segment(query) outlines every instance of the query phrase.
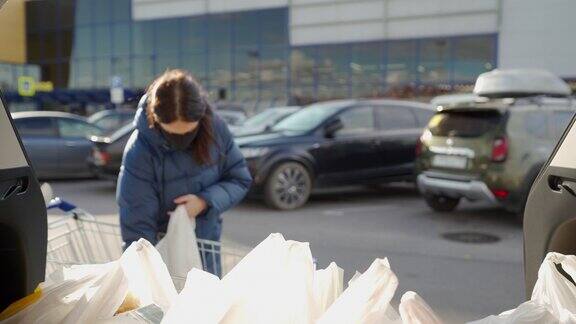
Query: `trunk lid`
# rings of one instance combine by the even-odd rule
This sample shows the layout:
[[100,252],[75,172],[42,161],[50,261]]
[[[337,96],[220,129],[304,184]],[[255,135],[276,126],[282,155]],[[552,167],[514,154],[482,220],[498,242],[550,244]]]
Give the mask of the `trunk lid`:
[[423,156],[426,162],[426,170],[465,176],[469,178],[477,178],[484,174],[492,160],[492,151],[494,142],[502,133],[503,126],[506,118],[505,113],[497,109],[489,109],[485,108],[479,109],[469,108],[465,109],[455,109],[439,112],[431,119],[423,141]]

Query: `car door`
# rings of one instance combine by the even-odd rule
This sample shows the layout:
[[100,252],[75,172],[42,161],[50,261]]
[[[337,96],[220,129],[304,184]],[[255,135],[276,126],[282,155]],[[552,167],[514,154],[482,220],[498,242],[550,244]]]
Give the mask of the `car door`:
[[0,153],[0,207],[0,259],[3,263],[0,267],[0,309],[4,309],[13,302],[33,292],[39,283],[44,281],[47,243],[47,220],[45,205],[39,185],[30,162],[18,137],[16,130],[3,100],[0,100]]
[[568,254],[576,254],[576,201],[576,127],[575,120],[573,117],[565,132],[550,157],[533,184],[529,194],[524,214],[524,259],[526,291],[529,297],[536,281],[539,267],[547,252],[553,251]]
[[383,105],[376,107],[376,121],[379,138],[376,142],[377,157],[380,163],[378,171],[380,176],[388,177],[397,176],[403,176],[412,174],[414,170],[416,144],[422,133],[422,129],[419,125],[412,108],[410,107]]
[[60,143],[57,135],[57,131],[55,123],[53,119],[49,117],[28,117],[15,119],[15,124],[20,134],[29,157],[37,175],[42,178],[49,178],[57,175],[59,164],[58,156]]
[[315,155],[317,160],[321,180],[331,183],[342,184],[350,184],[364,181],[370,178],[373,172],[378,166],[376,159],[375,148],[375,141],[379,138],[375,132],[374,113],[374,109],[370,106],[357,106],[348,108],[327,121],[339,119],[341,123],[342,127],[334,133],[332,137],[325,139]]
[[57,123],[61,142],[60,151],[60,169],[64,174],[72,175],[85,176],[91,174],[87,164],[87,160],[92,150],[93,144],[89,139],[90,135],[101,135],[101,130],[93,125],[81,120],[70,118],[58,118]]

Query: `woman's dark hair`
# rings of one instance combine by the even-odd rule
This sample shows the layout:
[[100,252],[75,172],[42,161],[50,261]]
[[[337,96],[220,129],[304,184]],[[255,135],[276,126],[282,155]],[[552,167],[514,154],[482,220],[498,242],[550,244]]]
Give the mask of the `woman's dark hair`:
[[183,70],[175,69],[173,70],[168,70],[152,82],[147,91],[147,116],[149,125],[151,128],[155,127],[156,122],[165,123],[171,123],[175,121],[199,122],[198,129],[198,133],[191,146],[192,155],[196,162],[203,165],[211,163],[210,149],[211,145],[215,143],[212,125],[212,111],[207,101],[207,96],[204,90],[191,74]]

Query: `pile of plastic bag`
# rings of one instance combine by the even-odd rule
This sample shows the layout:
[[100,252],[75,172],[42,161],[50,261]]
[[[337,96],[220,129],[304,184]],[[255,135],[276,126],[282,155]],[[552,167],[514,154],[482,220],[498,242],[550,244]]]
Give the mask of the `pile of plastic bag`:
[[539,270],[538,275],[538,279],[533,290],[530,300],[520,305],[515,309],[504,312],[498,315],[490,316],[478,321],[472,322],[469,324],[510,324],[514,323],[523,324],[537,324],[541,323],[552,324],[576,324],[576,283],[573,278],[576,278],[576,256],[570,255],[564,255],[552,252],[548,253]]
[[402,323],[411,324],[430,323],[442,323],[426,303],[415,293],[409,292],[403,296],[398,313],[390,304],[398,285],[398,280],[386,259],[376,259],[364,273],[357,273],[344,290],[344,271],[333,262],[325,269],[316,270],[308,243],[285,240],[281,234],[272,234],[249,253],[222,279],[196,268],[189,271],[183,289],[178,294],[169,271],[155,247],[143,239],[132,244],[117,261],[101,265],[81,265],[64,268],[53,281],[44,283],[34,301],[25,307],[13,306],[0,314],[0,323],[214,323],[233,324],[284,323],[288,324],[313,323],[368,323]]
[[[36,293],[16,303],[0,314],[0,324],[19,323],[164,323],[168,324],[185,323],[261,324],[267,323],[292,324],[348,324],[353,323],[378,324],[442,324],[441,320],[423,299],[414,292],[404,293],[397,311],[390,303],[398,286],[398,280],[387,259],[376,259],[364,273],[356,273],[344,290],[344,271],[333,262],[325,269],[316,269],[308,243],[285,240],[281,234],[272,234],[242,259],[230,272],[221,279],[207,272],[194,268],[188,272],[182,290],[178,293],[171,276],[170,270],[155,247],[143,239],[132,244],[117,261],[98,265],[81,265],[64,268],[40,286]],[[531,299],[515,309],[477,321],[472,324],[548,323],[576,324],[576,284],[572,278],[576,278],[576,257],[550,253],[543,262]]]

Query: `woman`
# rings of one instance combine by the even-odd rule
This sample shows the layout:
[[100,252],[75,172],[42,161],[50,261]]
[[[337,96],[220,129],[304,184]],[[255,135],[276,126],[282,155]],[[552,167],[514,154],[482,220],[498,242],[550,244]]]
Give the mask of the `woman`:
[[[181,70],[169,70],[155,80],[141,100],[135,119],[136,130],[132,135],[125,150],[117,187],[117,199],[120,209],[120,220],[122,236],[126,246],[143,237],[155,245],[158,240],[158,235],[166,232],[170,212],[178,205],[185,205],[189,217],[196,218],[196,234],[198,238],[219,241],[222,228],[221,214],[243,199],[251,183],[251,178],[244,159],[224,122],[213,113],[207,101],[205,92],[190,74]],[[203,260],[210,272],[220,275],[220,263],[218,259]]]

